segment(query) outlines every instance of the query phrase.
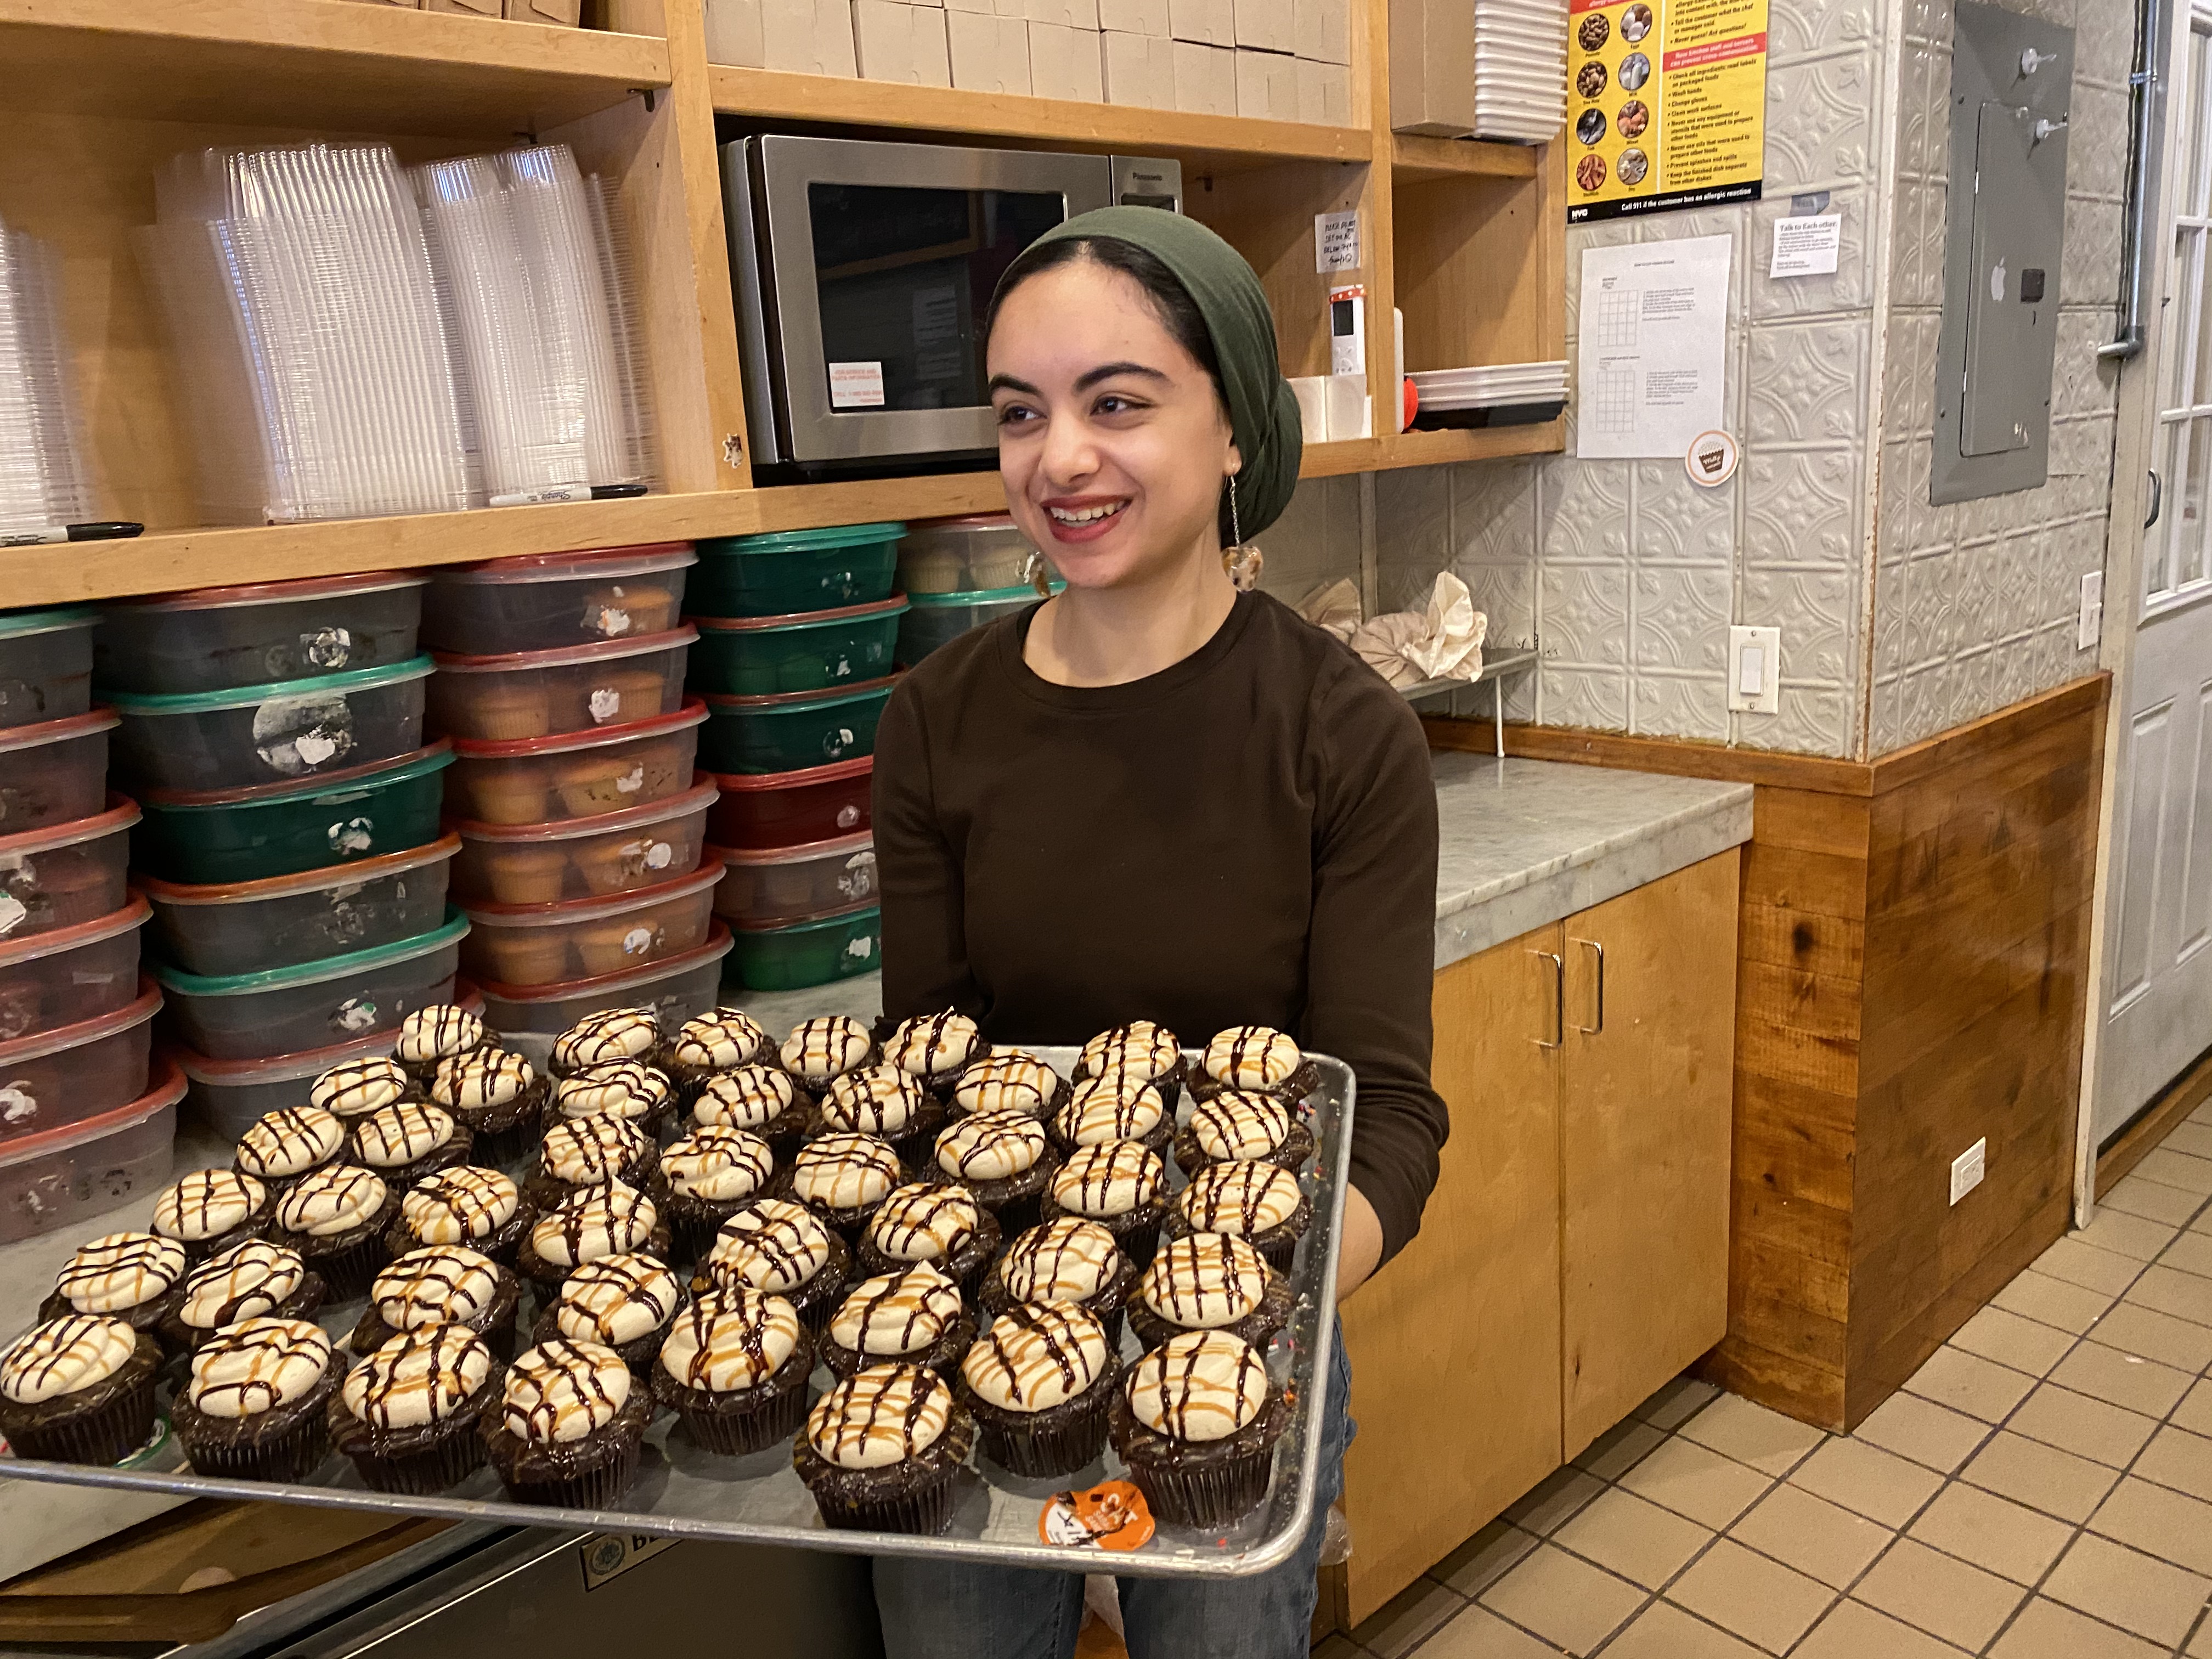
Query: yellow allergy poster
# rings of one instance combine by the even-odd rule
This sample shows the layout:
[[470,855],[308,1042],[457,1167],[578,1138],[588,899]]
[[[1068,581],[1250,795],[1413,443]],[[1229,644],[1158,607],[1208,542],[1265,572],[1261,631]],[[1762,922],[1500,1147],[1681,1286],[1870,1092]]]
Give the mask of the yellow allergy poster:
[[1566,153],[1568,222],[1583,223],[1648,213],[1757,199],[1761,192],[1769,0],[1570,0]]

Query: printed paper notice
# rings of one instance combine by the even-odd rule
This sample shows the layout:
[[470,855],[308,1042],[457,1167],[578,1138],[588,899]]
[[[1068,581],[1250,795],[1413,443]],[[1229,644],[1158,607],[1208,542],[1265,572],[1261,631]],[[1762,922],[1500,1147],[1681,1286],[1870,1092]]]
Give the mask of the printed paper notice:
[[1827,213],[1816,215],[1780,217],[1774,222],[1769,279],[1777,279],[1836,273],[1839,264],[1841,214]]
[[1580,307],[1577,453],[1581,459],[1680,459],[1700,434],[1723,426],[1726,318],[1732,239],[1724,235],[1583,251]]
[[1315,216],[1316,273],[1324,274],[1359,269],[1361,258],[1357,210],[1321,213]]
[[831,406],[834,410],[880,408],[886,403],[883,364],[878,361],[862,362],[834,362],[828,363]]

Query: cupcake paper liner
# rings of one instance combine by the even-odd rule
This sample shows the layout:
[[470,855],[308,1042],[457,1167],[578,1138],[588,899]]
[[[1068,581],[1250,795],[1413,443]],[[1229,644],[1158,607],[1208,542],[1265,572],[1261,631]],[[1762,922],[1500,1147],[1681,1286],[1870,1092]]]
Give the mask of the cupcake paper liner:
[[977,1414],[982,1454],[1018,1477],[1047,1479],[1073,1474],[1101,1455],[1108,1437],[1108,1402],[1119,1376],[1118,1372],[1093,1382],[1089,1410],[1073,1415],[1051,1430],[1037,1425],[1016,1425]]
[[873,1501],[853,1501],[818,1491],[814,1495],[824,1524],[836,1529],[880,1531],[916,1535],[941,1535],[950,1529],[956,1507],[952,1468],[946,1468],[931,1483],[899,1497]]
[[155,1413],[155,1372],[149,1369],[140,1383],[120,1393],[97,1409],[40,1426],[16,1430],[9,1434],[9,1448],[19,1457],[97,1466],[114,1466],[140,1449],[152,1432]]
[[375,1492],[409,1496],[432,1496],[455,1486],[487,1462],[486,1444],[472,1422],[460,1425],[434,1444],[416,1452],[383,1457],[364,1449],[349,1454],[365,1485]]
[[793,1437],[802,1426],[811,1402],[811,1389],[803,1382],[764,1402],[760,1409],[750,1411],[696,1411],[678,1407],[686,1434],[704,1450],[724,1455],[745,1455],[768,1449]]
[[532,1480],[516,1478],[502,1468],[501,1480],[510,1497],[519,1503],[568,1509],[606,1509],[614,1507],[636,1477],[641,1460],[641,1437],[626,1433],[612,1438],[612,1455],[588,1468],[579,1470],[562,1478]]
[[1200,1469],[1168,1470],[1142,1463],[1132,1464],[1131,1474],[1158,1521],[1205,1530],[1226,1527],[1253,1511],[1266,1498],[1272,1474],[1273,1446]]

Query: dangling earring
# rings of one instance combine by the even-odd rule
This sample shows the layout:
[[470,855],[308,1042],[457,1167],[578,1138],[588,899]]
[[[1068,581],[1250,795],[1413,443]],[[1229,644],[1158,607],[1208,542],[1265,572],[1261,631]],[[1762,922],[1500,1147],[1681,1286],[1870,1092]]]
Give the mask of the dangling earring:
[[1052,595],[1049,566],[1041,552],[1032,549],[1026,556],[1023,572],[1024,579],[1041,597],[1049,599]]
[[1228,481],[1229,504],[1231,514],[1231,544],[1223,550],[1224,570],[1237,591],[1249,591],[1257,585],[1264,563],[1264,554],[1257,545],[1246,545],[1243,540],[1237,500],[1235,477],[1232,474]]

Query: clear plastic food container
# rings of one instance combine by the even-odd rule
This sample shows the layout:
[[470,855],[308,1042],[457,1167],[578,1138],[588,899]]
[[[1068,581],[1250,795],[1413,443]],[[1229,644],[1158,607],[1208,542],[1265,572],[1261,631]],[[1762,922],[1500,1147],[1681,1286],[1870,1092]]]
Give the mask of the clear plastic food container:
[[708,820],[708,839],[723,848],[772,849],[821,841],[871,828],[872,755],[833,764],[757,776],[725,774],[714,775],[721,794]]
[[708,848],[707,855],[723,863],[726,872],[715,895],[714,911],[734,927],[775,925],[874,901],[878,890],[872,830],[781,850]]
[[118,770],[134,785],[164,790],[216,791],[313,777],[391,760],[422,747],[426,692],[434,664],[424,655],[392,665],[224,690],[153,696],[116,694]]
[[140,979],[137,998],[121,1009],[0,1045],[0,1142],[76,1123],[128,1104],[146,1091],[153,1018],[162,1006],[162,993],[150,980]]
[[14,940],[84,922],[112,913],[125,903],[131,829],[141,819],[138,805],[124,796],[110,794],[103,812],[42,829],[0,837],[0,940]]
[[452,747],[441,741],[395,763],[299,782],[204,794],[149,795],[141,802],[145,817],[135,837],[134,860],[138,868],[167,881],[204,884],[254,881],[419,847],[437,839],[443,772],[455,762]]
[[435,650],[484,653],[533,651],[661,632],[676,627],[683,613],[686,573],[698,560],[689,543],[672,543],[519,557],[432,571],[422,632],[425,644]]
[[653,635],[541,652],[490,656],[439,654],[435,659],[439,672],[430,690],[432,722],[442,735],[472,740],[512,741],[638,722],[674,711],[682,703],[689,648],[698,635],[688,626]]
[[542,1068],[555,1037],[586,1015],[605,1008],[648,1006],[657,1011],[664,1028],[670,1030],[718,1005],[722,962],[732,948],[728,931],[717,923],[710,925],[706,942],[694,951],[617,974],[534,988],[487,984],[482,986],[485,1021],[501,1034],[502,1045],[522,1053]]
[[76,1226],[167,1184],[170,1176],[178,1106],[186,1092],[186,1079],[179,1066],[166,1060],[155,1068],[149,1088],[137,1098],[82,1122],[0,1141],[0,1243],[9,1243]]
[[749,926],[732,928],[735,947],[729,967],[732,981],[751,992],[776,992],[813,987],[864,974],[880,966],[880,913],[878,906],[869,905],[769,926]]
[[939,594],[1012,587],[1028,581],[1027,567],[1034,547],[1009,514],[968,515],[911,524],[897,549],[896,578],[901,589],[909,594]]
[[906,531],[902,523],[884,522],[702,540],[696,544],[701,562],[690,584],[689,607],[692,614],[721,617],[769,617],[880,602],[891,595],[898,541]]
[[648,720],[583,732],[512,741],[457,741],[455,763],[446,785],[446,808],[454,817],[494,825],[538,824],[632,810],[683,793],[691,787],[701,727],[708,717],[705,705],[693,698],[676,712]]
[[520,826],[501,826],[463,820],[453,823],[462,846],[451,873],[453,897],[463,905],[528,905],[622,893],[665,882],[675,872],[696,869],[700,863],[707,817],[720,795],[713,777],[696,774],[692,787],[674,797],[628,811],[586,819]]
[[473,928],[462,950],[462,965],[473,977],[511,987],[536,987],[570,980],[602,977],[696,949],[706,939],[721,866],[711,862],[671,882],[611,897],[583,899],[544,905],[476,907],[467,912]]
[[[911,595],[911,608],[902,620],[896,651],[897,661],[902,667],[911,667],[937,648],[967,632],[1012,615],[1039,602],[1040,597],[1033,588],[1024,586],[996,591]],[[1065,591],[1065,582],[1054,584],[1054,593]]]
[[90,708],[93,635],[99,614],[88,607],[22,611],[0,616],[0,729],[33,724],[85,714]]
[[425,577],[406,572],[383,571],[281,582],[210,588],[148,599],[116,601],[104,606],[95,649],[95,673],[102,688],[143,694],[175,694],[236,688],[400,664],[416,657]]
[[[184,1048],[170,1050],[189,1082],[191,1109],[199,1120],[227,1139],[234,1141],[258,1119],[270,1111],[309,1105],[313,1081],[326,1071],[348,1060],[389,1054],[393,1042],[389,1033],[380,1032],[344,1042],[289,1054],[242,1060],[216,1060]],[[478,1016],[483,1012],[483,998],[474,987],[457,979],[451,1000]]]
[[148,916],[147,901],[133,894],[118,911],[78,925],[0,944],[0,1042],[24,1038],[114,1012],[128,1006],[138,994],[139,931]]
[[691,655],[690,684],[695,690],[714,694],[763,695],[811,690],[881,678],[891,673],[895,645],[907,600],[896,596],[879,603],[781,617],[750,618],[693,618],[701,641]]
[[0,730],[0,836],[11,836],[32,830],[85,817],[101,811],[106,800],[108,735],[119,723],[118,715],[105,708],[94,708],[82,714]]
[[705,700],[713,718],[702,738],[702,751],[708,770],[760,776],[872,755],[878,724],[894,684],[887,678],[839,690],[761,697],[710,696]]
[[445,915],[449,870],[461,846],[459,836],[450,834],[426,846],[353,862],[246,883],[203,885],[176,884],[141,877],[141,887],[152,905],[154,933],[163,957],[186,972],[210,977],[257,973],[414,939],[441,926]]

